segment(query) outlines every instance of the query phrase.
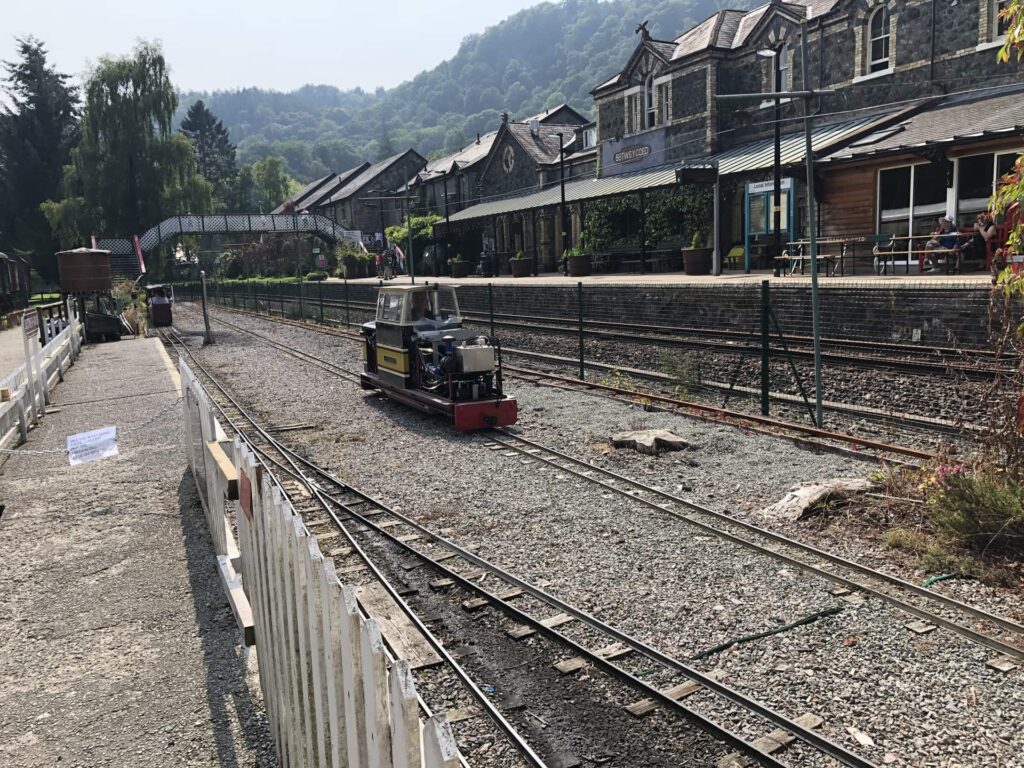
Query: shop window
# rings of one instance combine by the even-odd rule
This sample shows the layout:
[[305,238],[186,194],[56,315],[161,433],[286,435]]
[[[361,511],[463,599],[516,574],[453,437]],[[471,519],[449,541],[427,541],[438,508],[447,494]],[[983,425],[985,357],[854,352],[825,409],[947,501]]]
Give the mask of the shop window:
[[879,173],[879,232],[885,234],[895,234],[900,236],[928,234],[934,231],[937,219],[946,214],[947,200],[947,187],[949,167],[946,162],[937,162],[884,170]]
[[930,234],[936,227],[938,218],[946,214],[948,164],[944,161],[936,163],[929,163],[913,166],[914,185],[913,206],[913,235]]
[[972,225],[978,213],[989,208],[989,200],[1000,178],[1012,169],[1018,153],[994,154],[989,153],[959,158],[958,163],[957,200],[957,221],[959,227],[968,227]]
[[866,60],[867,64],[865,74],[869,74],[884,71],[890,68],[890,56],[889,11],[886,5],[882,5],[875,10],[869,18],[868,25],[867,53]]

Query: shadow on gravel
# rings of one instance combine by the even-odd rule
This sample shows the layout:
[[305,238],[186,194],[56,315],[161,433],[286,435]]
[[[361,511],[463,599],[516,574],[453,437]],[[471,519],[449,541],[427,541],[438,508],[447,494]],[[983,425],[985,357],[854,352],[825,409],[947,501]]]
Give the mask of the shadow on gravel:
[[368,393],[363,402],[370,408],[374,409],[380,416],[386,418],[402,429],[408,430],[411,434],[432,440],[438,440],[454,444],[464,444],[473,433],[459,433],[448,418],[442,415],[424,413],[406,404],[389,399],[378,393]]
[[195,615],[202,648],[210,726],[217,749],[216,765],[227,768],[253,765],[250,756],[241,757],[237,752],[235,730],[259,766],[277,765],[264,712],[256,710],[247,686],[244,660],[240,652],[240,632],[225,597],[217,570],[217,563],[202,506],[190,471],[186,468],[178,487],[180,521]]

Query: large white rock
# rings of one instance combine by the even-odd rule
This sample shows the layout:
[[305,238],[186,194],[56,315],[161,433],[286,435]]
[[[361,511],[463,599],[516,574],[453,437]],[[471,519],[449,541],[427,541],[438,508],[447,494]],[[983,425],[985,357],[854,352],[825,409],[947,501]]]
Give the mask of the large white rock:
[[817,506],[831,499],[846,498],[861,493],[872,491],[878,488],[877,484],[865,478],[839,478],[820,482],[794,485],[780,501],[762,510],[761,514],[768,518],[795,521],[813,513]]
[[611,440],[614,446],[618,448],[625,447],[633,448],[642,454],[657,455],[662,451],[673,451],[687,449],[692,447],[686,440],[669,431],[661,429],[649,429],[623,432],[612,435]]

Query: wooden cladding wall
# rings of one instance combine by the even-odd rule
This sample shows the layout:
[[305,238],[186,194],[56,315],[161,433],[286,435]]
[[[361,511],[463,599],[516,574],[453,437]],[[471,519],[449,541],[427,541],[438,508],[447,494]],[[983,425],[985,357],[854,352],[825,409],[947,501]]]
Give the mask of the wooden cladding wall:
[[822,197],[821,234],[826,237],[874,234],[876,229],[875,197],[876,193],[876,167],[839,169],[823,173],[824,192]]

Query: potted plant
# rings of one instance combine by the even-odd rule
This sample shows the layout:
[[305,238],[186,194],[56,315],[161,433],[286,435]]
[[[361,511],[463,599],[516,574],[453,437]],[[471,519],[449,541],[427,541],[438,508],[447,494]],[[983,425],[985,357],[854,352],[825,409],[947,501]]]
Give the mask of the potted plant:
[[471,266],[470,262],[468,260],[464,260],[461,254],[457,254],[450,263],[452,277],[456,279],[466,278],[470,274]]
[[586,276],[591,274],[592,266],[591,257],[591,253],[584,253],[579,246],[575,246],[565,251],[563,255],[568,261],[568,269],[570,276]]
[[532,259],[529,259],[522,250],[519,250],[510,261],[510,266],[513,277],[521,277],[530,276],[532,269]]
[[691,243],[691,247],[682,249],[684,271],[688,275],[710,275],[712,263],[712,249],[705,247],[705,236],[700,230],[694,232]]
[[492,277],[495,273],[494,269],[495,261],[494,255],[488,252],[483,252],[480,256],[480,274],[484,277]]

